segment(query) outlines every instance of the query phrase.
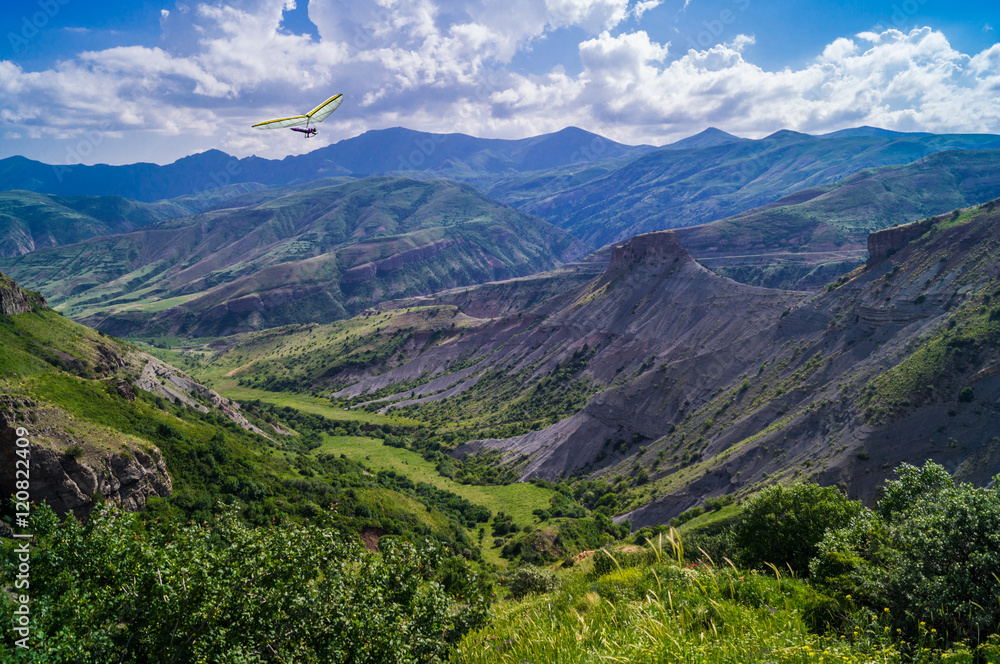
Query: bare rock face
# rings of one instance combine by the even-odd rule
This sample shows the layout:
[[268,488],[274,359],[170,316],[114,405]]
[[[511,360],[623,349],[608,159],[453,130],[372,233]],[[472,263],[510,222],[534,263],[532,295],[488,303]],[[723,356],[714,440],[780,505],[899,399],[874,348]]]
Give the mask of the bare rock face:
[[683,259],[691,260],[687,251],[679,243],[677,233],[673,231],[660,231],[637,236],[625,243],[613,249],[608,270],[609,274],[616,274],[629,269],[639,264],[654,265],[679,261]]
[[0,272],[0,315],[15,315],[31,312],[32,306],[27,293],[22,289],[11,279]]
[[903,248],[910,242],[929,230],[931,226],[930,221],[923,221],[890,228],[870,233],[867,240],[869,254],[868,265],[872,265],[884,259]]
[[78,460],[71,455],[32,444],[32,478],[32,500],[36,502],[46,501],[59,515],[73,514],[82,519],[87,517],[101,498],[114,502],[127,511],[138,511],[144,508],[148,498],[152,496],[166,497],[171,494],[172,485],[163,459],[157,454],[149,455],[139,450],[131,450],[130,454],[107,454],[94,459]]
[[[81,455],[78,446],[65,446],[67,441],[57,439],[48,432],[10,415],[11,410],[6,407],[0,415],[0,467],[13,470],[17,464],[17,426],[25,426],[30,431],[30,500],[35,503],[45,502],[61,516],[71,514],[81,519],[86,518],[101,499],[112,501],[129,511],[141,511],[150,496],[168,497],[171,493],[172,485],[165,463],[157,449],[143,450],[131,447],[120,451]],[[9,496],[15,492],[15,476],[13,472],[5,473],[0,477],[0,495]],[[22,413],[34,406],[30,401],[20,400],[6,405]]]
[[[266,437],[266,434],[247,420],[240,411],[239,403],[229,400],[170,365],[148,354],[140,352],[131,354],[128,359],[134,371],[139,371],[139,376],[135,383],[135,387],[178,404],[207,414],[209,408],[195,399],[209,402],[235,423],[245,429]],[[124,388],[119,386],[119,393]],[[133,393],[130,401],[135,398]],[[123,398],[129,398],[125,393]]]

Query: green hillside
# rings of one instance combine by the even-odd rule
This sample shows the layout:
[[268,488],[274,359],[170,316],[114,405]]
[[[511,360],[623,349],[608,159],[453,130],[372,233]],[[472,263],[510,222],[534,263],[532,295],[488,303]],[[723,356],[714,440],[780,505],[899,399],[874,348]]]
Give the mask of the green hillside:
[[867,238],[869,233],[988,201],[1000,196],[1000,150],[948,151],[933,154],[909,164],[864,170],[830,185],[800,191],[764,207],[723,220],[678,230],[682,244],[701,262],[719,273],[745,283],[780,288],[819,288],[862,263],[867,257]]
[[16,257],[38,249],[77,242],[96,236],[125,232],[169,217],[189,213],[183,207],[167,203],[159,204],[145,204],[119,197],[65,197],[49,196],[26,191],[7,191],[0,194],[0,257]]
[[117,196],[56,196],[16,190],[0,192],[0,258],[17,257],[36,250],[80,242],[93,237],[124,233],[165,219],[189,215],[219,205],[237,196],[262,189],[261,185],[250,183],[217,187],[173,199],[146,203]]
[[501,200],[517,200],[518,209],[542,217],[565,229],[595,248],[650,231],[688,227],[730,217],[770,203],[801,190],[831,184],[863,169],[910,163],[940,151],[997,149],[996,135],[933,135],[921,134],[814,136],[783,131],[759,140],[743,140],[686,149],[661,148],[584,182],[542,174],[503,194],[486,189]]
[[[30,295],[31,311],[0,317],[0,443],[0,456],[13,464],[15,429],[27,430],[33,458],[40,468],[32,483],[32,500],[48,502],[56,511],[85,517],[106,500],[153,516],[210,519],[218,501],[239,506],[250,524],[303,520],[335,507],[334,524],[355,534],[367,528],[414,537],[431,535],[473,557],[479,557],[474,530],[490,519],[490,509],[463,500],[448,491],[430,491],[375,474],[383,467],[368,467],[366,458],[379,453],[387,436],[412,434],[414,423],[395,424],[383,417],[381,428],[373,427],[362,418],[339,420],[256,401],[240,407],[131,345],[80,325],[45,307],[39,295]],[[348,457],[333,454],[325,440],[349,439],[359,452]],[[0,491],[6,496],[14,491],[12,476],[4,476]],[[5,277],[0,285],[4,294],[21,290]],[[78,491],[92,481],[90,493]],[[5,503],[3,514],[7,521],[10,506]]]
[[161,222],[138,231],[35,252],[3,263],[15,278],[43,292],[60,312],[116,335],[218,335],[297,322],[326,322],[343,318],[384,300],[541,271],[582,255],[583,247],[562,230],[495,203],[468,186],[441,181],[420,182],[398,178],[380,178],[289,191],[277,198]]

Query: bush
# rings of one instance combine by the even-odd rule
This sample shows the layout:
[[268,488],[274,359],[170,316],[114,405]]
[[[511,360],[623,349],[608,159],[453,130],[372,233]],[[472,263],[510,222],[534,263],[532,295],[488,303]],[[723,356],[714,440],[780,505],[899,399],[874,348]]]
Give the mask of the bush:
[[734,537],[741,563],[749,567],[761,568],[768,562],[781,568],[790,567],[798,575],[807,576],[809,571],[809,561],[817,554],[817,546],[828,528],[844,528],[862,509],[861,503],[849,499],[834,488],[802,483],[797,483],[787,487],[776,485],[769,487],[747,502],[741,517],[735,527]]
[[854,597],[878,612],[884,612],[892,627],[911,639],[930,629],[949,641],[966,640],[975,645],[984,643],[1000,623],[1000,578],[1000,491],[955,483],[942,467],[929,461],[920,469],[905,464],[896,470],[901,479],[888,482],[877,512],[866,511],[845,528],[830,532],[819,546],[820,554],[813,567],[819,581],[853,590]]
[[655,559],[655,554],[652,549],[646,547],[630,546],[615,551],[600,549],[593,555],[594,566],[593,570],[596,576],[601,576],[620,569],[651,564]]
[[531,593],[539,594],[551,591],[556,587],[556,579],[552,572],[530,565],[517,567],[508,577],[506,581],[511,597],[515,599],[521,599]]
[[[445,568],[444,583],[468,593],[459,604],[438,580],[442,559],[438,548],[418,548],[392,537],[382,538],[379,554],[366,551],[359,541],[315,524],[249,528],[241,522],[236,511],[229,508],[209,527],[142,524],[138,516],[107,505],[96,509],[85,526],[71,518],[62,523],[46,505],[36,506],[31,517],[36,537],[31,560],[31,643],[44,645],[24,662],[223,662],[284,661],[302,663],[361,662],[444,662],[454,642],[469,629],[484,625],[487,614],[485,590],[465,565],[451,564]],[[17,570],[17,556],[1,556],[0,587],[12,587]],[[9,626],[14,620],[14,606],[4,592],[0,596],[0,621]],[[0,640],[0,662],[15,662],[15,647],[6,639]]]

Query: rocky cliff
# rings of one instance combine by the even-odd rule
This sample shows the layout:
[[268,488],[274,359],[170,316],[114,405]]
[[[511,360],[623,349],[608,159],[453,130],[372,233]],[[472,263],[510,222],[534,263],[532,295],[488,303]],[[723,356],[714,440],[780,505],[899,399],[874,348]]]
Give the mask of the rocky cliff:
[[[637,502],[619,507],[635,526],[661,523],[715,495],[749,492],[764,482],[806,480],[841,486],[853,497],[868,500],[901,462],[917,464],[932,458],[964,481],[985,483],[1000,470],[1000,442],[994,424],[1000,416],[1000,268],[995,258],[1000,233],[1000,210],[990,204],[874,234],[870,240],[873,261],[814,294],[749,287],[711,273],[688,256],[669,232],[640,236],[613,249],[608,269],[598,277],[524,310],[487,321],[446,344],[430,348],[392,370],[361,378],[336,394],[353,398],[380,389],[382,411],[419,405],[421,410],[462,422],[515,400],[525,410],[551,400],[561,386],[584,384],[592,390],[572,414],[520,434],[469,441],[455,451],[458,457],[491,448],[517,464],[522,479],[572,477],[649,478],[635,487]],[[447,367],[462,361],[459,372]]]
[[622,244],[613,248],[608,269],[608,274],[617,274],[641,265],[651,268],[682,260],[691,260],[687,250],[679,244],[677,232],[673,231],[662,231],[637,236]]
[[[30,501],[37,503],[45,502],[62,516],[72,514],[81,519],[86,518],[99,500],[110,500],[131,511],[141,510],[150,496],[170,496],[172,483],[159,450],[151,446],[145,448],[129,445],[115,451],[95,449],[63,428],[38,423],[45,421],[44,406],[29,399],[0,397],[0,468],[14,469],[19,458],[16,454],[17,427],[28,430],[30,443]],[[15,493],[15,476],[13,472],[4,472],[0,477],[0,495],[6,496]]]
[[901,249],[909,243],[929,230],[933,224],[933,220],[929,219],[922,221],[893,227],[869,234],[867,242],[869,255],[868,264],[871,265],[883,260]]
[[[32,303],[31,298],[28,293],[22,289],[10,278],[0,272],[0,315],[14,315],[26,313],[32,310]],[[40,296],[36,296],[43,306],[45,301]]]

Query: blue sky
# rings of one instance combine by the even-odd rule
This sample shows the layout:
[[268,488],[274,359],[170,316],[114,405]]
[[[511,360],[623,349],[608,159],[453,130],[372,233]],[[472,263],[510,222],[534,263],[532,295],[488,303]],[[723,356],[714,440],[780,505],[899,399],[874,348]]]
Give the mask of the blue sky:
[[[484,137],[519,138],[575,125],[626,143],[664,144],[715,126],[740,136],[759,137],[784,128],[816,134],[865,124],[907,131],[1000,133],[1000,16],[993,3],[920,0],[817,2],[738,0],[286,0],[145,1],[15,0],[0,7],[0,157],[20,154],[52,164],[164,162],[213,147],[241,157],[251,154],[273,158],[303,152],[373,129],[396,126],[439,132],[458,131]],[[346,100],[310,142],[291,132],[250,130],[258,120],[303,112],[338,91]]]

